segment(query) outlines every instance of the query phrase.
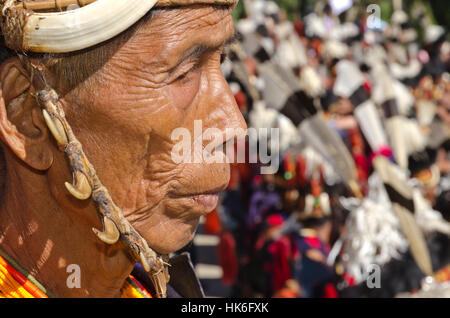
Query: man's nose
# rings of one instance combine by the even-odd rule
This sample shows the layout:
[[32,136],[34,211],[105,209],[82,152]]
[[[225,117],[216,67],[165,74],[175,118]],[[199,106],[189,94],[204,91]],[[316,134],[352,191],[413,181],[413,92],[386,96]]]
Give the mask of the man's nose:
[[235,132],[234,136],[227,134],[229,139],[237,137],[238,138],[244,138],[247,130],[247,125],[237,104],[234,96],[225,78],[221,75],[209,86],[210,100],[213,107],[211,110],[210,117],[212,121],[211,126],[219,129],[224,132],[229,131]]

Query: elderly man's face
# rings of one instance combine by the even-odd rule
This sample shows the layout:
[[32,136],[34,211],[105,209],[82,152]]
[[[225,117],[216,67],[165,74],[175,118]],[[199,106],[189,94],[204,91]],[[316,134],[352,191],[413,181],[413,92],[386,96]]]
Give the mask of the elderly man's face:
[[246,126],[220,69],[220,59],[224,45],[234,34],[231,9],[208,6],[193,6],[162,11],[140,28],[130,40],[123,45],[91,81],[92,86],[87,94],[81,89],[64,97],[64,105],[67,118],[104,185],[108,188],[114,201],[123,211],[126,217],[148,242],[151,247],[162,253],[168,253],[183,247],[192,239],[200,217],[213,210],[219,200],[216,195],[198,195],[223,190],[229,182],[229,163],[207,164],[175,164],[171,157],[172,150],[177,141],[170,138],[173,130],[180,127],[187,128],[194,137],[194,120],[202,120],[203,130],[210,127],[218,128],[225,132],[225,128],[241,128],[245,130]]

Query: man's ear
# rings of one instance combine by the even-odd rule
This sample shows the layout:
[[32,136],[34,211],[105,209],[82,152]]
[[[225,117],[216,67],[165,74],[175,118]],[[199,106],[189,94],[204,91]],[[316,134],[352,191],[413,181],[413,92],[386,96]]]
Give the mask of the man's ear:
[[3,143],[19,158],[29,166],[37,170],[46,170],[50,168],[53,162],[53,155],[49,141],[49,134],[39,106],[31,93],[33,89],[28,73],[23,67],[19,58],[13,57],[3,62],[0,66],[0,137]]

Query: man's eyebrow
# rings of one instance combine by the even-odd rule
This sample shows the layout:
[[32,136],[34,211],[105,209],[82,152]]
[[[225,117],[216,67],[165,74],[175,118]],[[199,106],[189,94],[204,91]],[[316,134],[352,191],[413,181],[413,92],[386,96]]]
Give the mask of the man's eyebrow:
[[230,37],[220,43],[216,45],[208,45],[202,44],[196,45],[187,49],[183,52],[182,56],[175,66],[171,68],[169,72],[173,71],[180,65],[185,61],[191,59],[196,59],[200,57],[202,55],[207,52],[212,52],[232,44],[238,39],[238,37],[237,33],[235,33]]

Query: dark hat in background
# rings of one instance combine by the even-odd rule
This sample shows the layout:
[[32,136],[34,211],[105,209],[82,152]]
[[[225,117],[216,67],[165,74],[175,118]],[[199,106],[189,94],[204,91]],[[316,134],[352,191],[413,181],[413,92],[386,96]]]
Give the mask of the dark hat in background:
[[437,155],[437,151],[434,149],[430,148],[426,148],[425,150],[411,154],[408,159],[408,168],[413,175],[423,170],[428,169],[435,163]]
[[435,164],[436,159],[437,155],[437,151],[431,148],[427,148],[423,151],[414,153],[409,156],[408,161],[408,169],[410,170],[412,177],[420,181],[426,186],[433,186],[437,185],[440,179],[440,174],[439,170]]

